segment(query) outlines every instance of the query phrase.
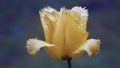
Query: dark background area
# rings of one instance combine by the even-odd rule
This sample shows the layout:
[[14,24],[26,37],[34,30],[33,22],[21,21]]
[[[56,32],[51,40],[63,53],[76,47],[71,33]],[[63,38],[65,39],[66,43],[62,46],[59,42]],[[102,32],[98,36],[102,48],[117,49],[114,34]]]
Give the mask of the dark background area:
[[88,57],[87,54],[79,58],[72,60],[72,62],[73,68],[116,68],[120,67],[120,0],[1,0],[0,3],[0,68],[67,68],[67,66],[66,61],[62,61],[51,58],[42,48],[41,50],[37,56],[33,56],[27,53],[27,49],[25,48],[26,44],[26,40],[30,38],[38,38],[44,40],[44,36],[40,21],[38,11],[46,6],[50,6],[58,10],[62,7],[71,8],[74,6],[79,6],[86,7],[89,11],[89,16],[88,25],[87,29],[90,34],[89,38],[97,38],[101,39],[101,48],[100,52],[96,55],[91,56],[93,57]]

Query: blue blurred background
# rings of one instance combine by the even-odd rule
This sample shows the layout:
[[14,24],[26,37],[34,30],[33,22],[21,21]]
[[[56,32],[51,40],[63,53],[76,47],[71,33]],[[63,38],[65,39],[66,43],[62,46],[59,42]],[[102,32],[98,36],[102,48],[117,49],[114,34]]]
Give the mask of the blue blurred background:
[[71,8],[74,6],[79,6],[86,7],[89,11],[89,16],[88,25],[87,29],[90,34],[90,38],[97,38],[101,39],[102,43],[101,44],[101,49],[99,53],[98,54],[91,57],[88,57],[87,54],[79,58],[72,60],[72,64],[73,68],[116,68],[120,67],[120,20],[120,0],[1,0],[0,3],[0,68],[67,68],[66,61],[62,61],[54,59],[52,59],[42,48],[41,50],[37,56],[33,56],[27,53],[27,51],[25,47],[26,45],[26,40],[30,38],[37,38],[45,40],[44,39],[43,30],[42,30],[38,12],[41,9],[46,6],[50,6],[58,10],[62,7]]

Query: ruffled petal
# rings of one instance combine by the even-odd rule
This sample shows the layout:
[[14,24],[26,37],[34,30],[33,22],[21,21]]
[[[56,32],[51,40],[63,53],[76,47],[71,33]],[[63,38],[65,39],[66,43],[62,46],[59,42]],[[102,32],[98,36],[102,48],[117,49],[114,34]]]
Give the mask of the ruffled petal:
[[81,28],[86,30],[87,20],[88,22],[88,14],[89,16],[88,11],[89,10],[85,9],[85,6],[84,8],[76,6],[71,9],[71,13],[73,14],[75,18],[75,22],[79,24]]
[[51,41],[53,35],[56,28],[57,22],[58,24],[59,13],[54,9],[50,7],[47,7],[45,8],[40,11],[39,12],[41,21],[43,28],[45,36],[46,42],[51,43],[52,43],[52,39]]
[[44,46],[50,47],[55,46],[53,44],[49,44],[41,40],[34,39],[30,39],[28,40],[27,41],[27,46],[26,46],[29,53],[33,55],[36,55],[40,49],[42,47],[46,47]]
[[87,43],[85,43],[73,52],[74,54],[73,58],[74,57],[78,56],[76,57],[78,57],[79,52],[80,54],[84,52],[83,51],[87,52],[90,57],[92,54],[95,54],[99,51],[100,47],[100,40],[98,39],[89,39],[85,42]]
[[[63,41],[64,47],[64,49],[66,53],[66,55],[69,55],[67,56],[71,55],[72,52],[76,50],[79,46],[85,42],[86,42],[88,35],[88,31],[87,33],[85,29],[81,29],[83,28],[81,27],[80,26],[77,22],[76,24],[76,19],[80,20],[78,19],[80,19],[79,16],[77,18],[75,14],[74,16],[74,12],[73,14],[72,12],[67,10],[68,9],[62,8],[60,11],[61,18],[60,16],[61,20],[60,21],[61,23],[60,24],[64,26],[62,27],[61,28],[61,36],[59,35],[60,33],[60,31],[58,29],[56,33],[57,33],[56,36],[58,33],[59,37],[62,38],[62,37],[64,38],[59,41],[59,42]],[[60,26],[61,25],[57,26],[60,27]],[[56,37],[57,39],[58,36]],[[59,33],[57,32],[59,31]],[[63,33],[63,36],[62,35]]]

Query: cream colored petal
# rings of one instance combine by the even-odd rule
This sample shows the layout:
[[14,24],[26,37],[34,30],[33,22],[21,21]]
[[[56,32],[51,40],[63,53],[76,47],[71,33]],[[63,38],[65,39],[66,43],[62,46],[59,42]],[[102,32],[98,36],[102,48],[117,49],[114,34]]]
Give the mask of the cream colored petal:
[[36,55],[40,49],[42,47],[46,47],[44,46],[50,47],[55,46],[53,44],[49,44],[43,41],[35,39],[30,39],[28,40],[27,41],[27,46],[26,46],[29,53],[33,55]]
[[[71,14],[72,13],[67,10],[63,8],[63,10],[62,8],[60,12],[61,16],[61,20],[60,18],[61,22],[61,23],[63,26],[62,28],[61,26],[61,35],[62,36],[63,33],[63,40],[62,38],[61,41],[63,41],[64,47],[64,49],[66,53],[66,55],[70,56],[71,54],[71,52],[75,51],[79,46],[80,45],[82,44],[87,40],[88,34],[85,29],[84,31],[80,26],[79,24],[76,24],[75,19],[76,17],[75,16]],[[60,33],[58,33],[59,31],[55,33],[59,34],[60,34]],[[60,37],[61,39],[62,37]]]
[[47,7],[45,8],[40,11],[39,12],[41,21],[43,28],[45,36],[46,41],[49,43],[51,43],[51,40],[55,30],[56,26],[57,22],[58,24],[59,13],[54,9],[50,7]]
[[76,6],[72,8],[71,11],[72,13],[75,17],[75,23],[78,23],[81,27],[82,29],[86,29],[86,28],[88,17],[89,13],[88,15],[88,10],[84,8]]
[[76,6],[72,8],[71,11],[76,12],[74,13],[80,14],[81,17],[85,17],[88,16],[88,10],[84,8]]
[[83,51],[87,52],[90,57],[91,55],[97,53],[99,51],[100,47],[100,40],[98,39],[90,39],[86,41],[86,43],[81,46],[76,50],[72,53],[77,54],[82,51]]

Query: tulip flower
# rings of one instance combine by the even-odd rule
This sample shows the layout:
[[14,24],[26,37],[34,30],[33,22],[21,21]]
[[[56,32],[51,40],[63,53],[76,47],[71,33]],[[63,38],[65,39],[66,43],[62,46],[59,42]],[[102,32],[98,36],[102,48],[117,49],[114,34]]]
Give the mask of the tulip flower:
[[42,48],[43,47],[48,54],[52,57],[57,59],[61,59],[66,60],[64,59],[70,58],[72,59],[77,58],[83,55],[85,51],[86,52],[87,52],[89,56],[90,56],[97,53],[99,51],[100,47],[100,40],[98,39],[88,39],[88,35],[89,35],[87,31],[86,31],[88,16],[88,10],[84,8],[76,6],[71,9],[61,8],[60,11],[58,11],[50,7],[43,8],[41,11],[39,11],[41,21],[44,32],[45,37],[45,41],[36,39],[29,39],[27,42],[27,49],[29,53],[35,55],[39,52],[40,48]]

